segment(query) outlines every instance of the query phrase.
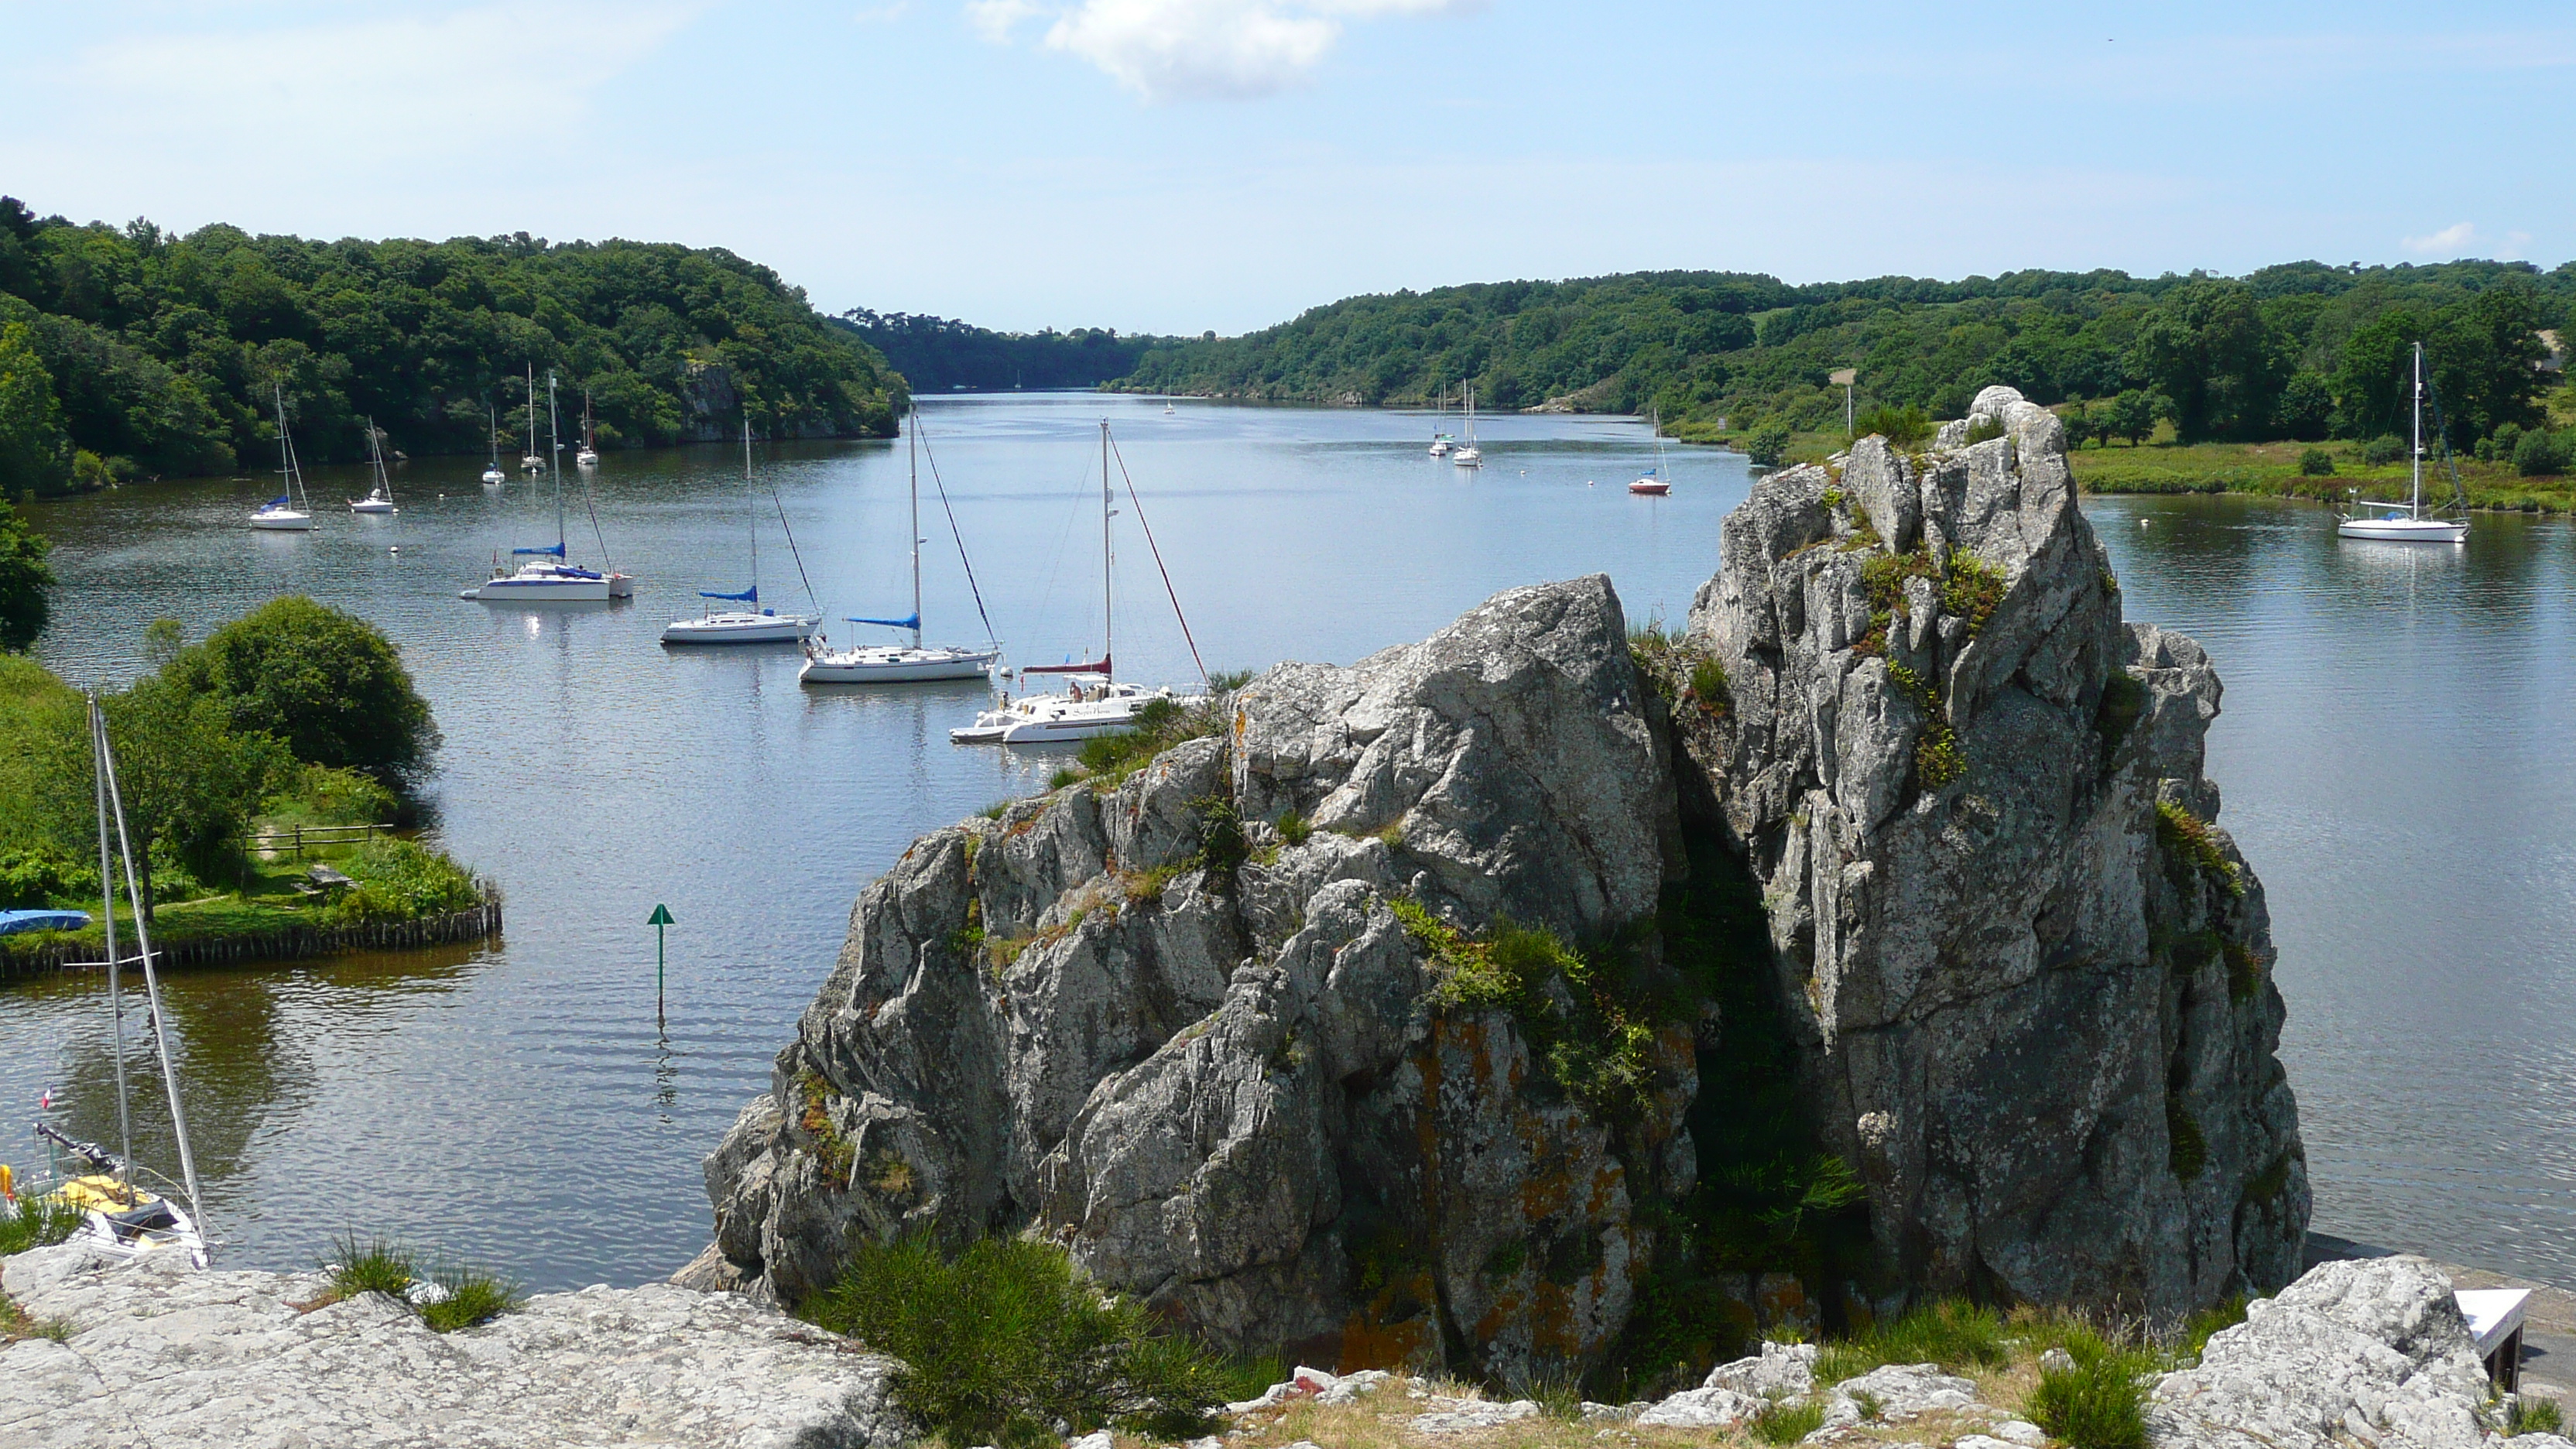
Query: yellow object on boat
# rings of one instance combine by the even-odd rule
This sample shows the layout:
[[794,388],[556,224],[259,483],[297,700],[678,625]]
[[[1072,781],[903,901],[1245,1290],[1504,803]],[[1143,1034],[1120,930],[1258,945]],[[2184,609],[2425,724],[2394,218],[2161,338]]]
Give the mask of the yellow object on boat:
[[122,1211],[159,1200],[153,1195],[138,1189],[132,1189],[112,1176],[102,1174],[79,1177],[68,1181],[53,1195],[83,1210]]

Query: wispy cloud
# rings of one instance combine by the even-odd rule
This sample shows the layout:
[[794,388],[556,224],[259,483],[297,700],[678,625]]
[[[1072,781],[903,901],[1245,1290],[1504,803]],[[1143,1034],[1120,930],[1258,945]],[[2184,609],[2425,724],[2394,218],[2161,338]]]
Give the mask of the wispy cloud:
[[2424,255],[2457,253],[2473,245],[2479,236],[2472,222],[2462,221],[2422,236],[2409,236],[2401,239],[2401,246],[2408,251]]
[[1023,20],[1052,16],[1043,44],[1085,60],[1146,100],[1248,99],[1273,94],[1306,81],[1342,37],[1346,21],[1364,21],[1390,15],[1422,15],[1475,9],[1482,0],[1080,0],[1076,3],[1044,3],[1040,0],[967,0],[967,18],[986,39],[1008,44]]

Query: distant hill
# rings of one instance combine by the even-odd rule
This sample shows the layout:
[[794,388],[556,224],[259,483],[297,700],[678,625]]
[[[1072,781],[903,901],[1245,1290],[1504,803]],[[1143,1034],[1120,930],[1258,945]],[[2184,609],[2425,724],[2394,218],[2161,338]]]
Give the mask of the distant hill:
[[1129,374],[1150,347],[1174,343],[1177,339],[1139,335],[1122,337],[1113,329],[1077,329],[1071,332],[1003,333],[935,316],[853,309],[829,321],[866,341],[902,373],[915,391],[926,394],[956,390],[1065,389],[1091,388]]
[[2241,278],[2029,271],[1950,282],[1896,277],[1792,287],[1766,275],[1666,271],[1554,282],[1516,281],[1352,297],[1238,338],[1156,341],[1119,387],[1360,405],[1420,405],[1472,382],[1483,407],[1660,413],[1668,423],[1769,422],[1802,430],[1841,428],[1845,398],[1828,374],[1856,366],[1859,406],[1920,407],[1935,416],[1958,416],[1981,386],[2004,382],[2045,403],[2136,393],[2188,440],[2377,435],[2398,425],[2404,353],[2417,337],[2427,342],[2456,446],[2540,420],[2542,330],[2562,325],[2576,296],[2576,262],[2546,273],[2528,264],[2467,261],[2426,266],[2340,267],[2308,262],[2266,268]]
[[557,244],[527,237],[320,242],[213,225],[176,237],[143,220],[119,227],[36,216],[14,198],[0,198],[0,493],[46,492],[128,476],[188,475],[273,467],[272,385],[283,383],[300,455],[313,462],[363,458],[367,415],[406,453],[481,453],[487,448],[487,406],[499,411],[504,450],[520,448],[527,367],[561,376],[570,434],[589,390],[603,446],[657,444],[733,435],[745,416],[766,436],[892,436],[906,395],[904,380],[859,338],[831,325],[773,271],[723,250],[621,241]]

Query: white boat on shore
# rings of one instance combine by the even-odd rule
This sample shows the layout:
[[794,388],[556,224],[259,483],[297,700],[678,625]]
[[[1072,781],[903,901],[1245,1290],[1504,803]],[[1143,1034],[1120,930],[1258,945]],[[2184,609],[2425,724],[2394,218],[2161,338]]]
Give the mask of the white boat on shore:
[[[2453,464],[2454,502],[2428,511],[2423,499],[2422,475],[2424,452],[2422,421],[2426,390],[2423,344],[2419,341],[2413,346],[2412,429],[2410,452],[2411,499],[2405,503],[2362,501],[2353,489],[2351,511],[2340,520],[2337,533],[2342,537],[2387,541],[2463,544],[2469,532],[2466,501]],[[2457,518],[2436,516],[2443,507],[2457,510]],[[2451,463],[2445,444],[2445,463]],[[2379,510],[2368,516],[2362,510]]]

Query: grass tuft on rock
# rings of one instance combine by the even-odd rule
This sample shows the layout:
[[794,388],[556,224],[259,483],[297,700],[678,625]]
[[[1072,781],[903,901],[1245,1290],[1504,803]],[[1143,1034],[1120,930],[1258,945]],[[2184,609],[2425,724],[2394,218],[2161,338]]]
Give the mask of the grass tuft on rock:
[[2112,1344],[2092,1329],[2077,1327],[2058,1335],[2058,1344],[2073,1362],[2066,1368],[2044,1368],[2024,1407],[2030,1419],[2070,1449],[2148,1449],[2146,1412],[2148,1388],[2143,1378],[2158,1367],[2148,1352]]
[[2003,1368],[2010,1360],[2006,1321],[1993,1309],[1958,1300],[1944,1300],[1916,1308],[1844,1340],[1821,1347],[1815,1371],[1820,1382],[1832,1383],[1863,1374],[1887,1364],[1933,1363],[1953,1372]]
[[2504,1432],[2509,1438],[2530,1434],[2564,1434],[2564,1421],[2561,1405],[2554,1399],[2526,1394],[2518,1395],[2514,1403],[2507,1408],[2504,1417]]
[[29,1314],[5,1293],[0,1293],[0,1345],[34,1338],[44,1338],[63,1343],[72,1336],[74,1329],[69,1320],[57,1317],[40,1318]]
[[353,1232],[335,1238],[326,1270],[331,1283],[321,1296],[297,1307],[307,1312],[369,1292],[382,1293],[419,1313],[424,1323],[435,1332],[448,1333],[482,1324],[519,1308],[525,1299],[516,1282],[469,1267],[445,1265],[424,1269],[416,1252],[397,1241],[378,1235],[362,1237]]
[[2170,857],[2194,867],[2231,897],[2242,897],[2245,889],[2238,865],[2227,858],[2216,837],[2214,828],[2177,802],[2161,800],[2156,804],[2158,841]]
[[903,1361],[890,1384],[896,1403],[950,1449],[992,1444],[1000,1449],[1040,1449],[1104,1427],[1170,1441],[1203,1432],[1208,1410],[1242,1387],[1247,1375],[1186,1339],[1158,1331],[1141,1305],[1120,1295],[1105,1295],[1053,1244],[1022,1238],[983,1239],[951,1255],[925,1236],[859,1246],[836,1285],[805,1305],[808,1318]]
[[1826,1410],[1824,1399],[1819,1394],[1793,1402],[1774,1402],[1755,1412],[1747,1422],[1747,1427],[1754,1438],[1767,1445],[1784,1446],[1795,1444],[1823,1426]]
[[2205,1353],[2207,1342],[2216,1334],[2246,1321],[2248,1298],[2240,1293],[2211,1308],[2196,1312],[2186,1319],[2176,1342],[2176,1352],[2196,1361]]
[[0,1219],[0,1257],[62,1243],[81,1227],[84,1215],[82,1209],[57,1197],[30,1195],[18,1198],[16,1214]]
[[515,1282],[470,1268],[444,1267],[432,1271],[429,1279],[444,1296],[435,1296],[420,1305],[421,1318],[433,1331],[445,1333],[480,1325],[519,1308],[524,1300]]
[[408,1248],[378,1235],[362,1239],[353,1233],[333,1239],[331,1262],[327,1266],[332,1284],[326,1301],[341,1301],[372,1290],[402,1300],[418,1276],[416,1257]]

